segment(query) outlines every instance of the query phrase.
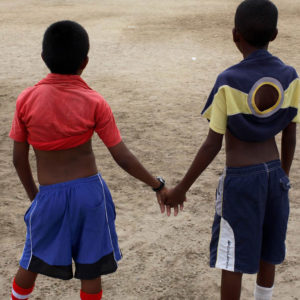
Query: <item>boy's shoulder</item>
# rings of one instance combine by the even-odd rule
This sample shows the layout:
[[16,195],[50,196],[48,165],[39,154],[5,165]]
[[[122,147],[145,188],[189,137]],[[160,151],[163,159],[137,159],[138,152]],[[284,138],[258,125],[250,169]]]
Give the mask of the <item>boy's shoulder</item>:
[[49,80],[49,74],[48,76],[39,81],[35,84],[24,89],[19,95],[17,99],[17,105],[19,106],[28,103],[35,102],[38,98],[40,102],[44,98],[46,98],[51,95],[52,98],[56,96],[57,99],[59,95],[67,99],[68,95],[72,98],[79,97],[83,99],[88,106],[90,102],[91,103],[97,103],[106,102],[102,95],[93,89],[89,87],[83,79],[78,76],[75,81],[69,80],[67,81]]
[[28,98],[30,98],[30,97],[36,88],[34,87],[36,86],[30,86],[26,88],[18,95],[17,100],[17,105],[21,105],[25,103]]
[[255,83],[263,78],[274,78],[279,81],[282,85],[285,90],[292,82],[299,77],[294,67],[286,64],[280,59],[277,57],[264,50],[260,52],[252,54],[247,58],[238,63],[233,65],[226,69],[218,75],[216,82],[215,87],[218,88],[222,86],[228,86],[239,90],[243,92],[247,93]]

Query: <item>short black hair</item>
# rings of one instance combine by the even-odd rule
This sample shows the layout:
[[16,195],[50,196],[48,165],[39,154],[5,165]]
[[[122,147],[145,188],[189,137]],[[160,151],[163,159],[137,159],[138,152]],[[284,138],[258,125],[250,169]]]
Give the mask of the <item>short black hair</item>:
[[275,5],[271,1],[267,0],[245,0],[241,2],[236,11],[235,18],[235,27],[236,29],[250,45],[260,48],[265,46],[271,41],[275,34],[277,29],[278,11]]
[[67,74],[75,74],[80,69],[81,65],[86,58],[89,50],[89,38],[85,29],[79,24],[73,21],[65,20],[54,23],[49,26],[45,32],[42,45],[42,56],[45,63],[52,73]]

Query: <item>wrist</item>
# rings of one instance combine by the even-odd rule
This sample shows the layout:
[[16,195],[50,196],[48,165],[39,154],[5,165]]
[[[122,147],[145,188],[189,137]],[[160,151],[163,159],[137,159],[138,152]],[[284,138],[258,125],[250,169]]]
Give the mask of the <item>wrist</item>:
[[179,182],[176,186],[175,189],[182,193],[186,193],[188,190],[187,186],[186,188],[183,182]]
[[161,177],[159,176],[157,177],[156,178],[157,184],[153,187],[152,185],[152,189],[154,192],[158,192],[160,191],[164,188],[165,184],[165,180]]

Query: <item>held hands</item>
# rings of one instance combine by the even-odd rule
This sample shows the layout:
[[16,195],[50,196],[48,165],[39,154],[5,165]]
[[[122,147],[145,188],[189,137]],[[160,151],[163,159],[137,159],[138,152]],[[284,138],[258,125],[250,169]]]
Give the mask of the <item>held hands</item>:
[[182,211],[184,206],[184,202],[187,201],[186,196],[186,192],[182,190],[177,186],[175,188],[171,189],[164,188],[160,191],[156,193],[157,197],[157,200],[160,207],[161,213],[164,213],[166,210],[167,216],[171,216],[171,208],[174,208],[174,216],[177,216],[180,210]]

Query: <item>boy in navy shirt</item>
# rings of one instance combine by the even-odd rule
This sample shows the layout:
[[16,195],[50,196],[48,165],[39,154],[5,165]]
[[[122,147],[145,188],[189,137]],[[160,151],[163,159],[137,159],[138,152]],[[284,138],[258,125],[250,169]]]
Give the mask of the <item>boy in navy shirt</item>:
[[[209,121],[209,133],[187,173],[174,189],[169,190],[166,203],[169,204],[168,214],[171,206],[178,212],[178,206],[185,201],[187,191],[198,177],[212,161],[221,149],[224,134],[226,142],[226,167],[220,179],[216,197],[216,211],[212,231],[212,237],[210,247],[210,266],[222,269],[221,300],[235,300],[240,298],[242,273],[257,273],[257,283],[255,289],[255,299],[266,300],[271,299],[275,273],[275,265],[281,263],[285,256],[285,242],[289,210],[288,190],[290,186],[288,177],[294,154],[296,142],[296,125],[300,120],[299,108],[300,90],[299,78],[294,68],[286,65],[279,59],[268,52],[268,44],[277,37],[277,22],[278,14],[276,6],[269,0],[245,0],[238,6],[235,16],[235,26],[233,30],[233,40],[245,59],[221,73],[218,77],[202,113]],[[276,144],[275,136],[282,131],[281,150],[281,158]]]

